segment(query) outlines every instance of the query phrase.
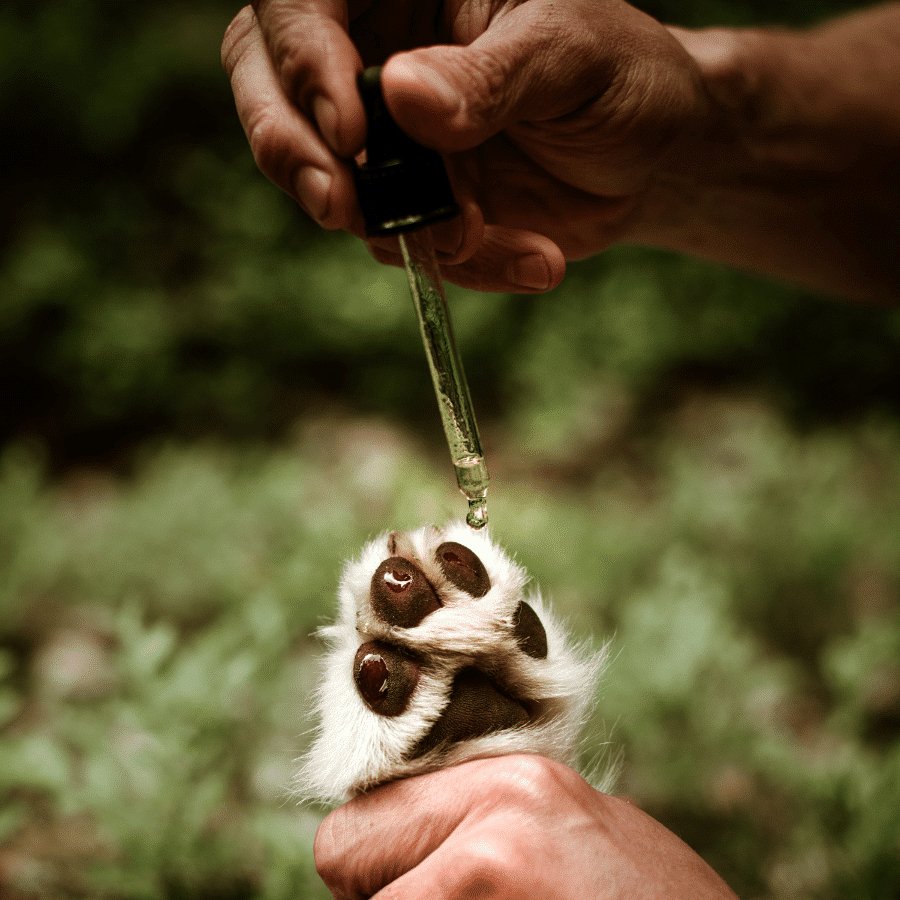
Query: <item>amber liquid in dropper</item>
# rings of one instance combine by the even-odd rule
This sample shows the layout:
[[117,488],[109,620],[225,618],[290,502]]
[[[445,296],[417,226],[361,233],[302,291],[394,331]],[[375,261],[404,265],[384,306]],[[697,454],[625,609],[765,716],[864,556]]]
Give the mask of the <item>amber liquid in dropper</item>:
[[399,242],[417,315],[442,421],[459,488],[468,501],[467,525],[477,530],[487,524],[486,499],[489,479],[464,371],[456,347],[440,273],[435,257],[431,232],[427,227],[417,231],[399,235]]

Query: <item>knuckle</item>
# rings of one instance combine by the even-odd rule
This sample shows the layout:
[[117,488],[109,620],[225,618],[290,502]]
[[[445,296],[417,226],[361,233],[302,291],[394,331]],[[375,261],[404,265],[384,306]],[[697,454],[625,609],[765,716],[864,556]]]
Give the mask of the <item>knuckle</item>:
[[256,25],[256,19],[253,9],[249,6],[245,6],[233,18],[226,29],[221,48],[221,64],[230,77],[246,49],[252,32]]
[[507,797],[518,805],[527,806],[541,805],[558,792],[568,770],[559,763],[537,754],[522,754],[509,758],[509,763],[502,773],[503,789]]
[[471,840],[462,849],[457,870],[460,874],[458,888],[459,895],[486,898],[495,897],[503,895],[515,878],[518,865],[516,855],[509,844],[495,835],[490,835]]
[[253,113],[247,125],[247,136],[253,157],[260,170],[275,182],[281,184],[289,173],[291,165],[291,143],[289,133],[268,108],[260,108]]
[[480,107],[471,109],[472,114],[487,117],[493,117],[495,111],[504,107],[510,94],[516,78],[516,72],[512,62],[513,55],[486,49],[478,53],[466,53],[460,57],[463,62],[462,74],[477,90],[469,95],[480,98]]
[[287,41],[275,40],[274,56],[281,83],[286,94],[302,106],[315,90],[315,85],[318,69],[315,54],[311,52],[307,40],[293,40]]

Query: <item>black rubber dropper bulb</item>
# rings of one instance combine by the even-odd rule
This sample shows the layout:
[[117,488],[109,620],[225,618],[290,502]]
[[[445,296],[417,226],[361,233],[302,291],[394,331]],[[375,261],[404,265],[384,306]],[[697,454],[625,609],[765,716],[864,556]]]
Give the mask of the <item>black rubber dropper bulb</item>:
[[443,161],[439,153],[416,142],[398,127],[385,104],[381,86],[381,66],[367,68],[358,78],[358,86],[367,119],[366,161],[354,169],[355,185],[368,236],[391,235],[414,230],[436,222],[452,218],[459,213]]

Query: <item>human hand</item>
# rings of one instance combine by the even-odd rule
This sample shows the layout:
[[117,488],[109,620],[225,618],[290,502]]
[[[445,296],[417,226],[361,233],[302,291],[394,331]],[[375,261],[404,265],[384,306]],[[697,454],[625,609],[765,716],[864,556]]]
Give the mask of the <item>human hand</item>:
[[597,792],[570,768],[536,755],[517,755],[475,760],[437,772],[392,783],[357,798],[327,816],[316,835],[315,852],[317,870],[336,898],[371,897],[398,900],[474,897],[519,898],[693,898],[735,897],[711,868],[673,833],[626,801]]
[[[434,229],[444,275],[451,281],[484,290],[542,291],[555,286],[563,277],[566,260],[592,255],[618,239],[639,238],[646,219],[659,216],[672,172],[691,151],[685,148],[705,112],[705,98],[696,64],[665,27],[620,0],[577,0],[560,6],[551,0],[414,2],[339,2],[335,0],[258,0],[238,14],[225,36],[222,59],[230,77],[239,114],[258,165],[267,176],[295,198],[320,225],[362,233],[349,162],[364,144],[365,121],[354,78],[364,65],[387,61],[381,77],[386,101],[398,124],[415,138],[445,154],[463,215]],[[399,263],[394,241],[372,240],[372,250],[381,261]]]

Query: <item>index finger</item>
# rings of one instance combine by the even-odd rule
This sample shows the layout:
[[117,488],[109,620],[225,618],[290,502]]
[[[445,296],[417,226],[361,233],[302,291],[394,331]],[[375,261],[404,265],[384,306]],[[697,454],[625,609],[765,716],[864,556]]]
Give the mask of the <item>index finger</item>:
[[[336,154],[347,159],[362,148],[365,132],[365,116],[356,86],[356,77],[362,68],[360,57],[348,34],[349,14],[347,4],[341,0],[254,0],[253,5],[275,69],[287,97],[314,119],[323,138]],[[365,4],[354,4],[355,9]]]
[[534,785],[546,777],[548,769],[562,766],[531,753],[473,760],[428,774],[393,782],[357,797],[333,812],[323,820],[316,835],[314,850],[317,870],[325,883],[337,898],[368,898],[417,867],[448,842],[452,835],[469,822],[483,823],[487,817],[505,804],[523,801],[534,793]]
[[370,897],[424,860],[446,840],[465,816],[465,807],[460,792],[445,792],[446,783],[453,770],[447,770],[394,782],[355,798],[326,817],[316,833],[314,849],[317,872],[335,897],[348,898]]

